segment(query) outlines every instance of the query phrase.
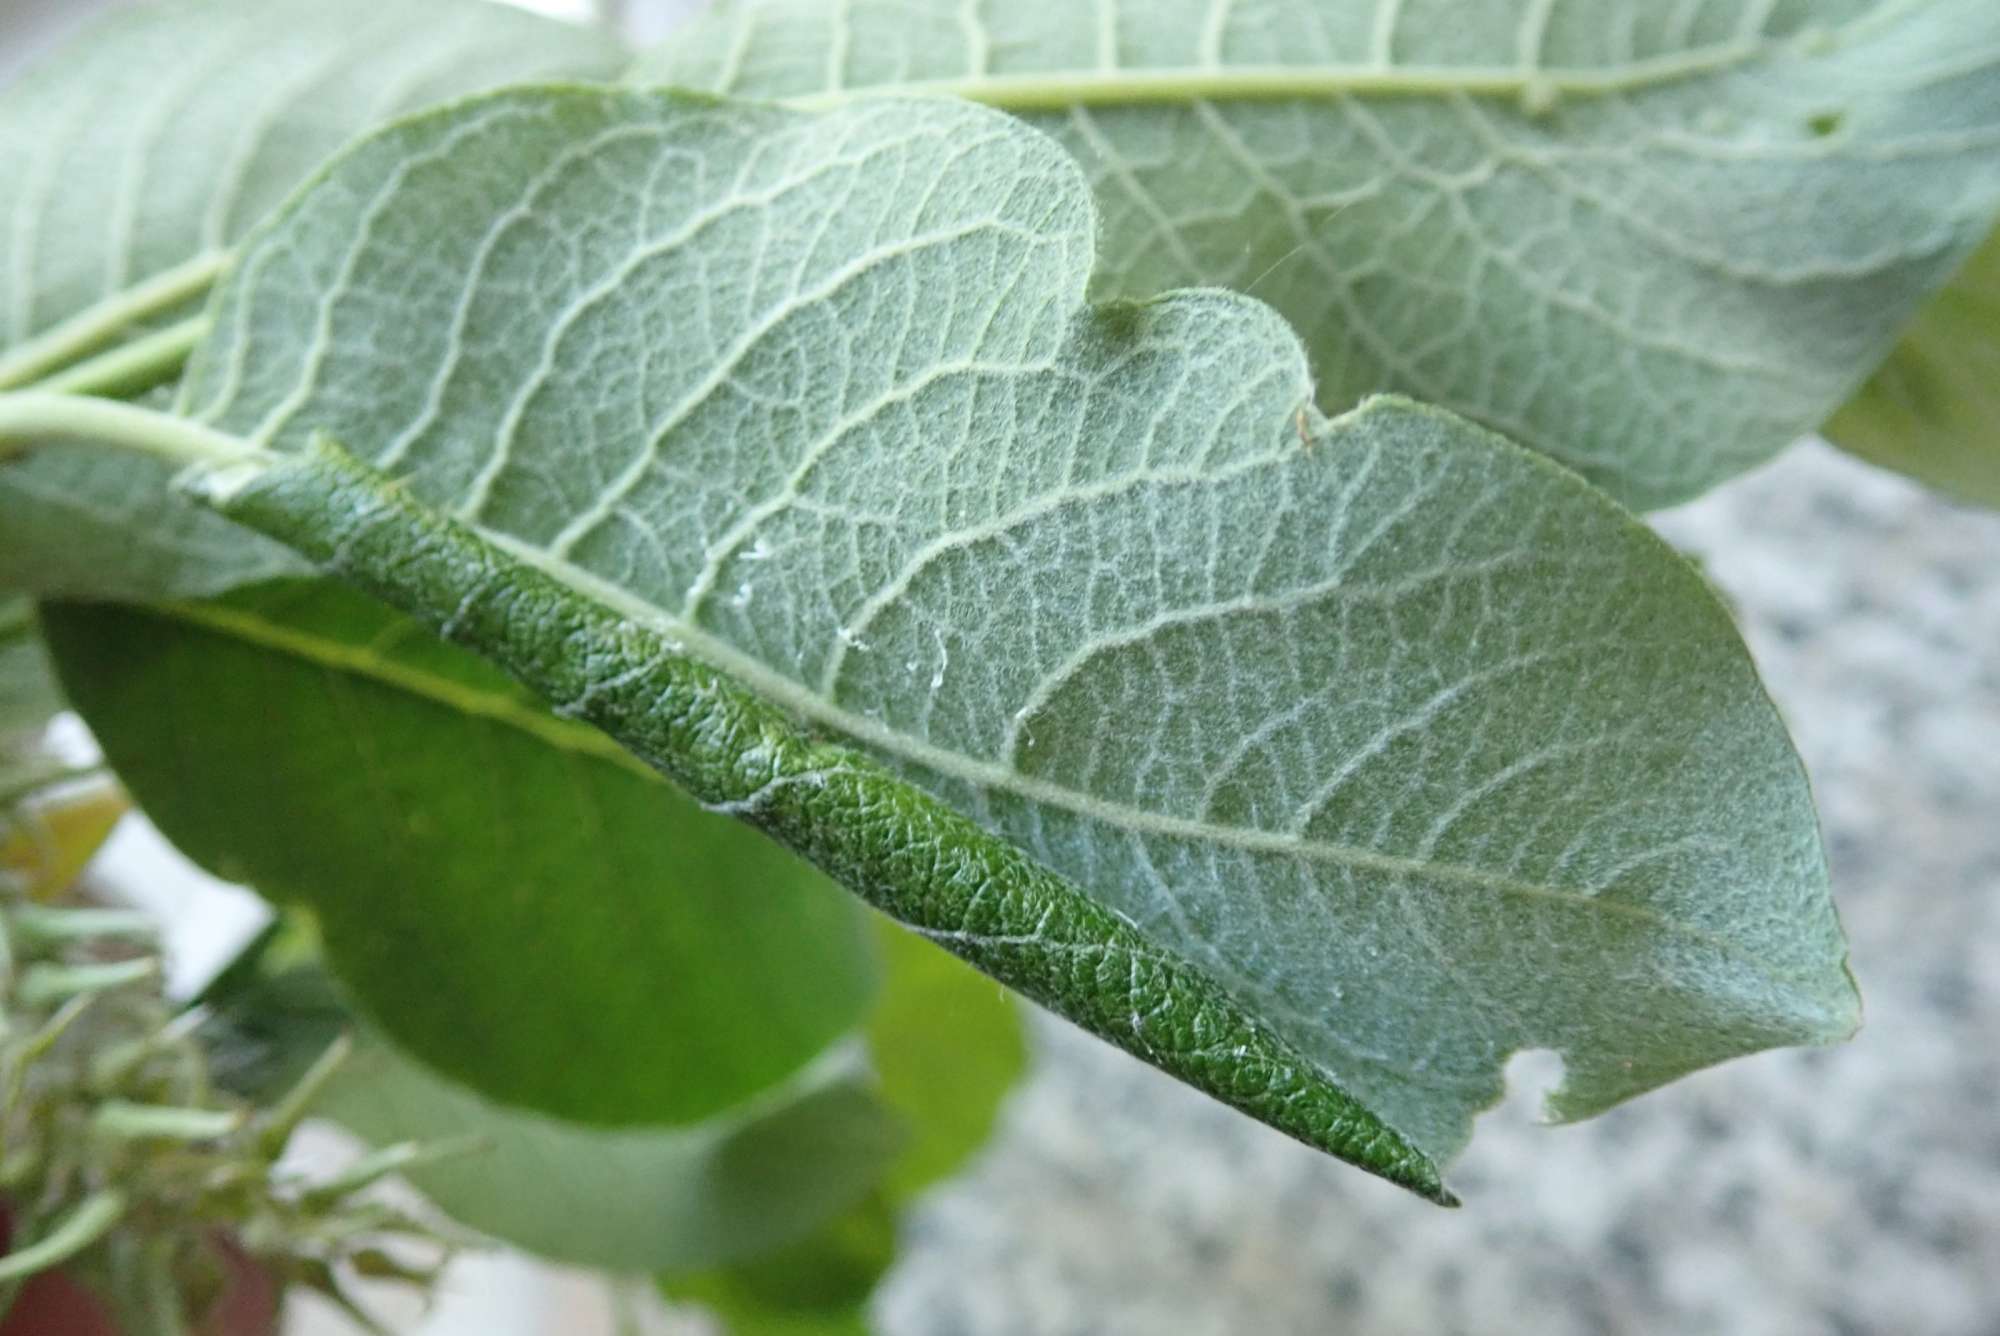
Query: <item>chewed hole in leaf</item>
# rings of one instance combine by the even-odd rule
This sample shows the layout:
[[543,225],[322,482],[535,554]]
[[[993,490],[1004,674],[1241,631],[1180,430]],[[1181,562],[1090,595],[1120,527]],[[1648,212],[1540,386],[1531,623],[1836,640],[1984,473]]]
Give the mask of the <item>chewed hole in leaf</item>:
[[1544,1124],[1560,1121],[1550,1109],[1551,1098],[1562,1087],[1567,1067],[1561,1054],[1551,1049],[1523,1049],[1512,1055],[1504,1066],[1505,1096],[1502,1104],[1493,1116],[1512,1122],[1538,1121]]

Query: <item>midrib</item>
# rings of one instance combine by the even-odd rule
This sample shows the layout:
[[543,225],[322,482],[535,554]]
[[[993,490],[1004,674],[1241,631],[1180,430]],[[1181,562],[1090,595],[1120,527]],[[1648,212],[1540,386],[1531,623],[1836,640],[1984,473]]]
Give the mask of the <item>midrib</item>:
[[1518,98],[1531,108],[1546,109],[1565,96],[1592,97],[1627,92],[1728,70],[1760,56],[1769,43],[1757,40],[1702,48],[1599,68],[1520,65],[1458,66],[1361,64],[1198,66],[1116,70],[1074,69],[1012,75],[982,75],[838,89],[786,99],[795,107],[821,108],[881,95],[952,96],[1009,111],[1050,111],[1076,107],[1214,102],[1333,99],[1344,96],[1462,96]]

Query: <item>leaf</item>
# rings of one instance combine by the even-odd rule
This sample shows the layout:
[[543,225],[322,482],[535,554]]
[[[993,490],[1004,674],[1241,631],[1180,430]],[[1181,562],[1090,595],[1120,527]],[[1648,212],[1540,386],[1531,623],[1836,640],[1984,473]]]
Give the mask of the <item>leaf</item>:
[[1907,474],[1962,499],[2000,507],[2000,234],[1995,234],[1947,286],[1924,307],[1890,358],[1824,429],[1831,441],[1870,461]]
[[287,1098],[343,1034],[351,1035],[357,1024],[353,1008],[325,967],[322,932],[311,912],[295,908],[280,911],[190,1000],[189,1009],[199,1012],[198,1035],[209,1056],[210,1073],[218,1086],[249,1102],[270,1107]]
[[63,708],[62,698],[49,668],[34,622],[32,606],[27,598],[0,594],[0,749],[10,739],[41,728]]
[[[523,79],[610,77],[626,56],[608,34],[476,0],[167,0],[123,9],[95,23],[0,92],[0,330],[0,387],[46,369],[33,354],[66,329],[115,338],[124,324],[182,310],[202,290],[227,249],[341,143],[401,111]],[[0,586],[79,595],[134,598],[219,592],[246,577],[296,572],[296,564],[271,545],[252,543],[190,507],[163,505],[165,471],[137,460],[101,461],[51,452],[0,477]]]
[[625,59],[614,38],[598,29],[552,22],[482,0],[258,0],[167,0],[113,12],[46,57],[7,88],[0,151],[5,177],[16,184],[0,282],[7,343],[16,345],[197,257],[230,247],[300,183],[304,175],[352,136],[403,110],[522,78],[608,75]]
[[[99,777],[70,784],[58,768],[50,783],[36,785],[36,793],[0,812],[0,886],[43,902],[54,899],[73,886],[129,809],[129,802],[117,786]],[[14,755],[0,755],[0,786],[20,787],[22,768]]]
[[[739,811],[902,920],[1039,1002],[1294,1135],[1436,1195],[1432,1157],[1455,1151],[1516,1048],[1552,1047],[1569,1062],[1555,1112],[1580,1117],[1702,1065],[1770,1045],[1844,1036],[1856,1012],[1804,775],[1727,615],[1694,572],[1651,533],[1577,478],[1444,412],[1384,399],[1331,422],[1312,412],[1303,349],[1268,308],[1221,292],[1086,310],[1096,220],[1085,180],[1054,143],[994,113],[952,102],[853,103],[817,116],[664,94],[517,90],[403,122],[356,146],[249,244],[185,387],[200,420],[273,452],[191,476],[191,490],[490,655],[568,714],[596,723],[708,803]],[[354,443],[397,480],[389,485],[318,435]]]
[[1571,4],[1483,0],[1025,0],[1000,7],[949,0],[723,0],[642,61],[638,77],[744,96],[835,101],[869,89],[954,93],[1022,114],[1066,143],[1092,179],[1104,217],[1097,295],[1142,297],[1198,283],[1235,287],[1268,299],[1306,336],[1321,407],[1339,412],[1378,390],[1398,390],[1457,409],[1574,466],[1632,505],[1675,503],[1762,461],[1820,423],[1889,350],[1903,321],[1991,226],[2000,197],[2000,7],[1985,0]]
[[659,1286],[675,1302],[699,1305],[721,1324],[728,1336],[869,1336],[866,1307],[869,1296],[895,1259],[896,1221],[883,1194],[873,1194],[805,1239],[770,1254],[729,1268],[667,1278]]
[[[585,729],[556,727],[502,679],[336,591],[250,600],[247,609],[183,609],[196,625],[102,609],[65,613],[92,681],[85,710],[157,819],[209,865],[323,909],[336,961],[390,1031],[445,1069],[500,1097],[597,1120],[656,1122],[702,1117],[790,1072],[853,1022],[870,988],[855,916],[776,850],[700,815]],[[395,5],[181,1],[116,16],[0,98],[0,168],[48,186],[39,212],[19,212],[0,270],[0,302],[16,342],[232,243],[343,139],[398,110],[523,76],[611,74],[623,56],[606,35],[467,0]],[[129,459],[99,464],[53,453],[0,477],[0,570],[40,586],[139,595],[172,588],[221,588],[247,572],[296,568],[292,559],[184,506],[162,509],[166,473]],[[275,751],[267,722],[243,715],[235,672],[245,672],[312,753],[388,768],[394,784],[419,786],[448,768],[452,784],[394,811],[364,776],[312,774],[309,757]],[[142,643],[193,690],[166,701],[123,654]],[[467,795],[457,762],[483,753],[506,779]],[[226,765],[223,782],[186,786],[178,763]],[[185,571],[239,557],[232,574],[182,580]],[[715,938],[741,940],[751,962],[716,958]],[[322,817],[318,839],[299,837],[300,816]],[[377,635],[401,641],[399,661],[378,653]],[[160,81],[162,47],[172,50],[174,77]],[[592,842],[590,820],[606,823],[605,844]]]
[[990,1135],[1001,1101],[1025,1067],[1026,1049],[1018,1015],[1003,991],[937,947],[885,921],[882,935],[887,963],[884,989],[867,1028],[881,1098],[904,1116],[912,1138],[878,1189],[800,1241],[724,1268],[664,1276],[660,1289],[676,1301],[698,1304],[723,1323],[730,1336],[827,1336],[868,1331],[864,1313],[869,1296],[896,1258],[898,1216],[924,1189],[955,1172]]
[[866,915],[795,858],[732,822],[709,816],[588,727],[556,720],[502,675],[395,614],[328,582],[250,589],[225,601],[152,610],[87,605],[51,606],[45,618],[68,691],[137,801],[173,843],[218,875],[253,885],[274,902],[307,904],[320,923],[329,962],[369,1019],[413,1054],[491,1098],[590,1123],[655,1124],[698,1122],[769,1087],[806,1063],[859,1021],[875,987]]
[[52,901],[73,887],[131,807],[121,789],[100,775],[77,771],[45,754],[31,751],[0,751],[0,842],[0,889],[40,901]]
[[622,1271],[720,1264],[786,1244],[869,1190],[901,1143],[901,1122],[872,1095],[864,1069],[855,1062],[820,1064],[788,1087],[701,1126],[660,1131],[591,1129],[497,1106],[376,1044],[361,1049],[320,1106],[321,1112],[377,1145],[471,1134],[486,1139],[491,1149],[419,1170],[410,1177],[427,1196],[456,1220],[545,1257]]
[[885,921],[880,935],[886,960],[884,990],[865,1027],[883,1098],[905,1116],[912,1133],[911,1145],[895,1162],[884,1187],[884,1205],[901,1209],[926,1188],[952,1175],[990,1137],[1002,1100],[1026,1068],[1027,1048],[1018,1011],[1004,992],[946,952],[916,935]]

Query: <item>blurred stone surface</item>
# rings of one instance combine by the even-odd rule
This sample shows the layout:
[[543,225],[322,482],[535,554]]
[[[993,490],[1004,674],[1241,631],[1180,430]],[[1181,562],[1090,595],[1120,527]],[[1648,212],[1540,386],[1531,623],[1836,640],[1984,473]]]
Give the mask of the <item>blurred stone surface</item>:
[[1959,508],[1812,443],[1765,470],[1659,520],[1735,603],[1769,685],[1797,736],[1821,801],[1836,889],[1867,1004],[1867,1027],[1847,1047],[1763,1054],[1694,1076],[1583,1126],[1539,1127],[1534,1111],[1557,1066],[1547,1054],[1516,1058],[1516,1093],[1488,1118],[1451,1177],[1468,1204],[1440,1211],[1285,1140],[1053,1021],[1042,1023],[1039,1073],[1012,1103],[1001,1136],[970,1174],[927,1201],[876,1311],[892,1335],[1450,1336],[1454,1333],[1996,1336],[2000,1322],[2000,516]]

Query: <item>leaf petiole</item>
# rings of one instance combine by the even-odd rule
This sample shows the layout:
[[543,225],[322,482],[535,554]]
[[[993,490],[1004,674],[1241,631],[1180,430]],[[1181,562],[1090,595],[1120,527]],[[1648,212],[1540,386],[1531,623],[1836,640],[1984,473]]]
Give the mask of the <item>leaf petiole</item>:
[[[1074,107],[1182,106],[1201,101],[1221,103],[1332,100],[1350,96],[1516,98],[1526,104],[1569,96],[1607,97],[1729,69],[1753,59],[1762,49],[1756,42],[1745,41],[1626,62],[1614,69],[1537,67],[1533,65],[1283,64],[1200,67],[1065,69],[1006,75],[989,74],[908,82],[895,87],[899,96],[955,97],[1011,112],[1064,111]],[[863,88],[787,98],[788,105],[815,111],[834,107],[879,90]]]
[[248,442],[171,414],[107,400],[43,391],[0,393],[0,462],[38,445],[58,443],[107,446],[154,457],[175,465],[219,465],[252,461],[260,452]]
[[19,388],[55,374],[75,362],[109,346],[129,328],[149,318],[173,310],[205,295],[226,269],[232,254],[224,249],[206,252],[111,296],[0,356],[0,389]]

